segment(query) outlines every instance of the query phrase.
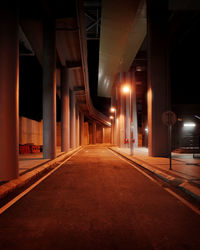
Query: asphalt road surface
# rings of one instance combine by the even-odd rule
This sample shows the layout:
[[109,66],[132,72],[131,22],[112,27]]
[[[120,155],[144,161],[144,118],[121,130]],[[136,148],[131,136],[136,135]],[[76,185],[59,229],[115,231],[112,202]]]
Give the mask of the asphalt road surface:
[[128,163],[122,160],[107,149],[99,146],[92,146],[82,150],[20,200],[7,210],[0,217],[0,249],[26,250],[33,249],[64,249],[97,250],[156,249],[200,249],[200,216],[173,196],[167,192],[163,188],[152,181]]

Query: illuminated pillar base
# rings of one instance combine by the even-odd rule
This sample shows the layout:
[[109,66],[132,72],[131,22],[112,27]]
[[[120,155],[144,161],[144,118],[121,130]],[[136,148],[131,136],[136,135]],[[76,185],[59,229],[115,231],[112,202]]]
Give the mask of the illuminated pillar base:
[[61,151],[64,152],[68,152],[70,147],[70,122],[69,99],[69,75],[68,68],[66,67],[62,67],[61,70]]
[[70,92],[71,94],[70,93],[71,98],[70,105],[70,145],[73,150],[76,146],[76,99],[75,92],[71,90]]
[[18,51],[19,51],[18,44],[18,17],[16,9],[14,8],[14,4],[15,3],[11,2],[12,7],[11,9],[1,6],[0,13],[1,18],[0,19],[0,181],[5,181],[13,179],[18,177],[18,164],[19,140],[18,136],[19,130],[19,116],[18,112],[19,94],[19,81],[18,83],[19,75],[19,67],[18,62],[19,58]]
[[147,23],[148,55],[149,60],[148,65],[148,90],[147,94],[148,100],[148,127],[149,133],[148,140],[149,156],[168,156],[169,152],[167,127],[162,122],[161,117],[163,112],[169,110],[170,104],[170,100],[168,78],[169,74],[168,69],[167,46],[167,37],[168,15],[168,5],[166,0],[162,1],[158,0],[153,1],[149,0],[147,2]]
[[81,146],[84,145],[84,114],[82,111],[80,114],[80,139],[81,141],[80,142]]
[[44,21],[44,26],[43,33],[44,31],[43,40],[43,157],[46,159],[52,159],[56,157],[56,38],[55,25],[55,21],[47,17]]

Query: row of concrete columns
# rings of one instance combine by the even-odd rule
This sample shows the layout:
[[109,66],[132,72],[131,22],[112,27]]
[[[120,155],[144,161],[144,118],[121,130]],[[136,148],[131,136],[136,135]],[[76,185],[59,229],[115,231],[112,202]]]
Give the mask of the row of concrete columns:
[[[147,96],[148,122],[148,147],[150,156],[167,156],[169,153],[169,146],[167,128],[161,121],[162,113],[170,109],[169,73],[169,65],[167,41],[168,9],[168,1],[151,0],[147,0],[147,36],[148,46],[147,50],[148,54],[148,71]],[[120,74],[119,84],[117,85],[114,104],[117,107],[116,112],[116,118],[114,124],[116,130],[113,142],[121,147],[129,144],[124,144],[125,137],[130,138],[130,117],[129,102],[130,98],[124,97],[121,93],[120,87],[123,82],[131,82],[130,79],[127,79],[128,75],[133,73],[128,72]],[[135,141],[134,145],[137,146],[138,142],[136,99],[136,89],[134,71],[132,77],[133,81],[131,84],[133,89],[131,98],[132,102],[133,134]],[[126,105],[126,111],[124,110]],[[124,75],[126,76],[124,80]]]
[[[52,159],[56,157],[56,39],[55,24],[55,20],[47,17],[44,23],[43,52],[43,69],[44,73],[43,80],[43,146],[44,158],[48,158]],[[70,72],[66,66],[61,67],[61,152],[68,152],[70,148],[73,149],[78,146],[79,146],[80,128],[84,126],[84,116],[82,113],[81,125],[79,125],[79,118],[80,114],[76,100],[76,95],[72,85],[70,86],[69,76]]]
[[[116,110],[114,114],[114,118],[112,122],[112,143],[115,144],[119,145],[121,147],[129,147],[130,145],[130,138],[134,139],[134,146],[137,147],[138,145],[138,131],[137,118],[136,95],[136,90],[135,71],[133,70],[129,72],[124,72],[119,75],[119,78],[116,90],[116,94],[115,98],[112,102],[112,106],[115,107]],[[129,86],[131,90],[131,92],[127,93],[128,94],[123,93],[122,89],[123,85],[128,83]],[[126,144],[126,140],[127,138],[128,142]]]
[[[12,8],[11,10],[7,9],[1,9],[0,12],[0,94],[0,175],[0,181],[4,181],[16,178],[18,177],[19,169],[18,163],[19,143],[19,50],[18,43],[19,45],[18,30],[19,26],[17,9]],[[52,159],[56,157],[56,40],[55,21],[47,16],[44,22],[43,37],[43,157]],[[61,150],[64,152],[68,152],[70,148],[76,148],[79,144],[79,138],[82,145],[83,143],[84,119],[84,114],[78,110],[76,102],[76,96],[72,85],[70,91],[69,74],[69,69],[66,67],[61,67],[61,104],[62,108],[61,115]]]

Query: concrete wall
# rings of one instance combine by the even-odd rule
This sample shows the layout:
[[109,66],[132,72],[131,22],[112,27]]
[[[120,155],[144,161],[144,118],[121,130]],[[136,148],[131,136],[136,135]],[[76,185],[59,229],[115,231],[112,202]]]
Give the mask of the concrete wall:
[[19,144],[23,144],[32,143],[36,145],[43,145],[43,123],[42,121],[40,122],[29,119],[24,117],[20,117],[19,120]]
[[88,122],[84,122],[84,136],[83,145],[88,145],[89,143],[89,126]]
[[138,133],[138,147],[142,147],[143,145],[143,137],[142,133]]
[[[42,121],[40,122],[26,118],[27,117],[20,117],[19,120],[19,144],[23,144],[32,143],[36,145],[43,145],[43,123]],[[59,122],[57,122],[57,146],[60,146],[61,144],[61,123]]]
[[90,123],[88,124],[89,128],[89,144],[92,144],[92,135],[93,133],[92,128],[92,124]]
[[104,127],[103,130],[103,143],[111,143],[111,128],[109,127]]
[[[19,122],[19,144],[23,144],[32,143],[36,145],[43,145],[43,123],[42,121],[40,122],[23,117],[20,117]],[[111,143],[111,128],[107,127],[105,127],[97,126],[96,135],[96,142],[99,143]],[[83,145],[87,145],[92,142],[92,127],[91,125],[90,127],[88,122],[84,122],[84,140]],[[57,122],[57,132],[56,130],[57,136],[57,146],[61,146],[61,122]],[[89,131],[89,126],[90,128],[90,134]]]
[[101,126],[97,126],[96,133],[96,143],[102,143],[103,141],[103,127]]
[[61,146],[61,122],[57,122],[56,126],[57,132],[56,130],[57,136],[57,146]]

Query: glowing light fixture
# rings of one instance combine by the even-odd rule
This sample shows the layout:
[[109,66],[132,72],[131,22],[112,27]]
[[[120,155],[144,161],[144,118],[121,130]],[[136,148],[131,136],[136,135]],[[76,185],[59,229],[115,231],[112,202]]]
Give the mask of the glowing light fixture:
[[112,116],[110,116],[111,121],[113,119],[115,118]]
[[127,85],[126,85],[122,87],[123,92],[125,93],[129,93],[130,91],[130,87]]
[[117,110],[113,107],[111,107],[110,111],[113,113]]
[[146,133],[148,133],[148,128],[145,128]]
[[184,123],[183,126],[186,127],[195,127],[197,125],[194,123]]

